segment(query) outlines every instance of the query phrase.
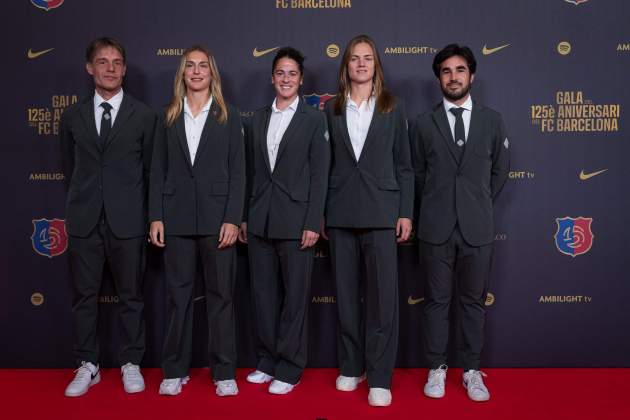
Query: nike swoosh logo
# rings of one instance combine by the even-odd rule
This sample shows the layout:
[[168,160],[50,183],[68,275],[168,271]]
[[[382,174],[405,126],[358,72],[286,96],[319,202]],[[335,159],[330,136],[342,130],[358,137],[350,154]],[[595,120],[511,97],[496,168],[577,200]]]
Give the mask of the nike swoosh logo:
[[275,47],[268,49],[260,51],[257,50],[257,47],[255,47],[252,53],[255,58],[257,58],[267,54],[279,48],[280,47]]
[[415,299],[410,295],[407,302],[410,305],[414,305],[419,303],[423,301],[424,301],[425,298],[423,297]]
[[52,48],[36,52],[33,52],[32,49],[29,48],[28,53],[27,51],[27,56],[29,59],[33,59],[43,55],[54,50],[54,48]]
[[579,175],[580,180],[587,180],[602,173],[608,170],[606,169],[605,169],[587,174],[582,170]]
[[494,48],[489,49],[484,43],[484,46],[482,50],[482,54],[485,55],[489,55],[499,51],[511,45],[512,44],[507,44]]

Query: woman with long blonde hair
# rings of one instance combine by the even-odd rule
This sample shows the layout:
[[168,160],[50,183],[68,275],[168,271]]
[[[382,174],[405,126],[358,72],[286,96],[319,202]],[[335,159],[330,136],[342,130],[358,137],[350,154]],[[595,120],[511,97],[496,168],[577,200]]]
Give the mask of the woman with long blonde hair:
[[192,350],[193,294],[198,257],[201,261],[205,286],[205,301],[209,332],[209,362],[217,396],[237,395],[238,389],[235,379],[236,358],[233,295],[236,270],[236,251],[234,246],[242,216],[245,190],[245,167],[243,134],[239,111],[224,102],[218,68],[210,51],[203,46],[193,46],[184,52],[175,76],[173,97],[163,116],[163,124],[156,135],[151,169],[149,201],[150,243],[163,249],[168,298],[168,321],[162,361],[164,376],[159,392],[164,395],[178,395],[188,380]]
[[397,243],[406,241],[410,236],[413,207],[414,174],[411,166],[406,117],[402,103],[385,88],[383,71],[376,46],[368,36],[362,34],[352,39],[345,49],[339,73],[339,91],[335,100],[328,103],[326,110],[328,119],[332,157],[326,212],[326,225],[330,242],[331,256],[336,289],[339,321],[338,354],[340,374],[335,382],[339,391],[354,391],[360,382],[367,378],[369,389],[368,402],[374,406],[388,406],[391,402],[390,384],[397,353],[398,328]]

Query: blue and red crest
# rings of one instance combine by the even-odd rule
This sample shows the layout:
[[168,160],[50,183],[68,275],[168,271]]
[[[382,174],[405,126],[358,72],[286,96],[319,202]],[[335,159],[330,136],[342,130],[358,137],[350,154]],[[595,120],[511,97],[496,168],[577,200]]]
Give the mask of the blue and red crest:
[[307,104],[316,108],[323,111],[325,105],[327,101],[336,96],[336,95],[326,93],[321,95],[315,93],[308,95],[303,95],[303,98]]
[[556,246],[561,253],[574,257],[588,252],[592,247],[594,235],[591,230],[592,218],[576,217],[578,218],[565,217],[556,219],[557,229],[555,236]]
[[68,241],[65,224],[65,220],[61,219],[43,219],[32,220],[33,226],[33,233],[31,237],[33,249],[39,254],[51,258],[63,254],[66,250],[68,245]]
[[575,5],[579,5],[579,4],[587,2],[589,0],[565,0],[566,2],[571,3]]
[[31,2],[34,6],[45,10],[48,11],[55,8],[60,7],[64,2],[64,0],[31,0]]

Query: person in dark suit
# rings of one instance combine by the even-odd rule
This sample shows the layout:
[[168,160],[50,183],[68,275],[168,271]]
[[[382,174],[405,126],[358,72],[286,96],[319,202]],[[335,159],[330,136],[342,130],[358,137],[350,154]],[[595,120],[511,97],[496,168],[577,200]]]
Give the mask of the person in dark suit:
[[485,306],[494,235],[493,216],[493,203],[507,179],[509,168],[509,144],[501,114],[471,100],[470,89],[475,76],[476,63],[473,53],[468,47],[451,44],[442,49],[434,58],[433,70],[440,84],[444,98],[434,109],[419,116],[412,131],[412,141],[417,203],[417,230],[420,243],[420,255],[426,269],[426,284],[424,314],[424,336],[425,352],[430,368],[424,392],[428,397],[441,398],[445,393],[446,362],[449,331],[449,310],[455,281],[458,289],[457,303],[460,307],[462,338],[459,354],[464,370],[463,382],[471,399],[475,401],[487,401],[490,396],[479,369],[485,319]]
[[[385,89],[382,66],[374,43],[368,36],[360,35],[351,40],[345,50],[339,74],[339,91],[336,99],[328,102],[326,106],[332,150],[332,167],[329,180],[326,214],[326,218],[336,290],[339,320],[338,353],[340,373],[335,384],[338,390],[353,391],[366,375],[370,389],[368,401],[373,406],[388,406],[391,402],[390,384],[397,353],[398,327],[398,301],[397,242],[408,240],[412,222],[414,185],[406,118],[403,103]],[[362,300],[362,285],[366,294]]]
[[153,244],[164,249],[165,273],[168,297],[168,321],[162,361],[164,376],[159,392],[164,395],[178,395],[187,382],[192,352],[193,294],[198,257],[202,263],[205,288],[205,300],[209,332],[209,363],[218,396],[237,395],[238,389],[235,379],[236,358],[233,296],[236,271],[236,251],[234,245],[242,217],[245,188],[245,164],[243,134],[239,111],[225,102],[222,94],[220,75],[213,56],[204,46],[194,46],[184,51],[175,78],[173,98],[166,110],[156,135],[150,182],[150,237]]
[[143,391],[145,386],[139,367],[145,350],[145,334],[142,293],[147,229],[147,188],[156,118],[155,112],[121,89],[126,68],[125,50],[117,40],[110,38],[99,38],[90,43],[86,52],[86,70],[94,78],[95,94],[68,108],[62,116],[60,130],[61,153],[65,177],[68,181],[66,227],[69,238],[69,261],[75,292],[73,303],[73,314],[76,339],[74,347],[78,368],[74,379],[65,390],[65,396],[81,396],[93,385],[100,381],[98,362],[99,352],[97,336],[98,301],[105,263],[111,271],[121,306],[119,315],[122,337],[122,346],[118,355],[125,391],[131,393]]
[[298,91],[303,79],[303,55],[289,46],[278,50],[273,62],[271,80],[277,95],[272,104],[255,113],[247,138],[248,173],[247,214],[241,226],[240,240],[249,245],[250,274],[258,339],[258,358],[257,369],[248,375],[247,380],[253,383],[265,383],[273,380],[268,389],[271,394],[287,394],[299,381],[307,361],[308,313],[314,252],[313,247],[318,239],[323,217],[330,159],[330,149],[325,115],[299,99]]

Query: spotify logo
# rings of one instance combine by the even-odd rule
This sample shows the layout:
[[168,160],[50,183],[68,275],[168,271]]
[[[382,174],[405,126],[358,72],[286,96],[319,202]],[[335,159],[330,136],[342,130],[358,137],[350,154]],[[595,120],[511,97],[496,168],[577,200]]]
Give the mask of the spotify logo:
[[566,41],[563,41],[558,44],[557,49],[558,53],[562,55],[568,55],[571,51],[571,45],[570,43]]
[[340,49],[338,45],[334,44],[329,44],[326,49],[326,53],[328,57],[333,58],[337,57],[339,55]]

